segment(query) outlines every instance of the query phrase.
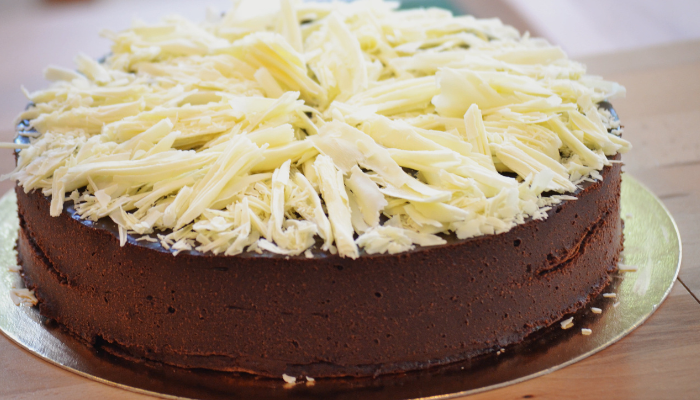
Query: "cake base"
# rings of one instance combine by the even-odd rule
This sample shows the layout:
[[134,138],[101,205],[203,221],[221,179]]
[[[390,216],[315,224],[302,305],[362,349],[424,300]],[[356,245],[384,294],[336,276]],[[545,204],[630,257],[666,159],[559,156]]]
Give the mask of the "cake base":
[[461,240],[450,234],[445,245],[416,248],[400,254],[361,254],[356,261],[313,249],[315,257],[246,253],[232,257],[185,251],[175,256],[157,243],[144,243],[131,236],[122,247],[113,223],[108,218],[93,222],[80,219],[69,203],[57,218],[48,218],[50,200],[38,192],[25,193],[16,188],[20,226],[18,251],[25,284],[36,293],[40,314],[53,320],[87,343],[130,360],[168,364],[182,368],[242,372],[273,378],[283,376],[324,378],[350,376],[369,377],[426,369],[470,359],[522,341],[527,336],[582,308],[610,282],[609,274],[616,270],[623,244],[620,211],[620,162],[602,169],[600,181],[583,183],[573,199],[551,207],[545,220],[528,220],[503,233]]
[[[23,285],[19,276],[5,271],[3,267],[15,265],[14,243],[17,237],[18,223],[13,195],[8,193],[0,202],[0,258],[4,285],[0,285],[0,328],[6,336],[34,354],[61,367],[102,382],[144,393],[183,397],[212,399],[225,397],[281,399],[290,398],[349,398],[384,399],[417,398],[441,395],[459,396],[504,386],[547,373],[582,359],[610,345],[630,332],[648,318],[669,293],[680,266],[680,239],[674,222],[663,206],[650,192],[627,175],[622,181],[622,215],[625,220],[625,264],[638,266],[640,271],[615,275],[611,285],[605,291],[617,292],[617,299],[596,297],[589,306],[603,308],[603,314],[593,314],[588,307],[574,314],[574,327],[563,331],[558,324],[534,334],[518,345],[509,347],[500,355],[493,353],[470,360],[419,372],[365,379],[319,379],[313,384],[286,385],[281,379],[259,379],[243,374],[189,371],[162,365],[132,363],[86,346],[54,324],[48,323],[35,308],[17,307],[9,299],[10,285]],[[581,336],[581,328],[592,329],[593,335]]]

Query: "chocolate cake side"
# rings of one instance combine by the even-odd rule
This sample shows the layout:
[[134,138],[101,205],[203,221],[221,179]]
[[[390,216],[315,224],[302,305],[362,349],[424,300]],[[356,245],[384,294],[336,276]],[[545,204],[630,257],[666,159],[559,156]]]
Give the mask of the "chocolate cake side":
[[517,342],[529,334],[560,319],[564,315],[582,307],[607,284],[610,272],[615,270],[621,248],[620,191],[620,164],[616,163],[602,171],[603,180],[589,185],[577,194],[578,199],[555,206],[545,221],[530,221],[502,234],[451,242],[443,246],[423,247],[397,255],[366,255],[354,261],[332,255],[311,258],[248,253],[232,257],[182,253],[175,255],[131,241],[121,248],[116,235],[65,213],[55,218],[49,217],[49,200],[36,191],[28,194],[17,188],[20,221],[19,256],[27,286],[35,291],[41,314],[57,321],[78,337],[127,358],[161,362],[182,367],[246,372],[273,377],[287,375],[320,377],[373,375],[414,370],[457,361]]

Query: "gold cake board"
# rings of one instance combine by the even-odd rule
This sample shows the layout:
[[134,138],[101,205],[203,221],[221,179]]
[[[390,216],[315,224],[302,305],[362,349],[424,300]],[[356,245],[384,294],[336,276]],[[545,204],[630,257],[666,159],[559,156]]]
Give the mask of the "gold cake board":
[[[564,331],[558,323],[529,337],[524,343],[506,348],[504,352],[429,370],[386,377],[354,379],[319,379],[312,383],[286,384],[283,380],[259,379],[251,376],[203,371],[191,371],[166,366],[137,364],[111,356],[87,346],[40,316],[36,307],[16,306],[11,300],[10,289],[24,287],[18,273],[9,271],[17,264],[15,248],[18,222],[14,192],[8,192],[0,200],[0,329],[4,335],[29,352],[57,366],[102,383],[141,393],[170,398],[222,399],[226,398],[293,399],[353,399],[384,400],[429,398],[442,399],[457,397],[506,386],[549,373],[583,359],[618,341],[644,322],[667,297],[677,277],[681,260],[681,241],[675,222],[665,207],[650,191],[626,173],[622,183],[622,217],[624,221],[625,248],[622,263],[638,267],[636,272],[618,272],[604,292],[617,294],[615,298],[599,296],[585,308],[573,315],[574,326]],[[592,313],[591,306],[603,309],[601,314]],[[592,329],[591,335],[582,335],[582,328]]]

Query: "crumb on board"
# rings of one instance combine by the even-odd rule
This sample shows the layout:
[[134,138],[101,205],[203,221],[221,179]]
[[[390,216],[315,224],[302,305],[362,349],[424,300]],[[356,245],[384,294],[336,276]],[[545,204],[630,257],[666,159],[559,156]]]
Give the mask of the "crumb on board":
[[573,321],[573,317],[571,317],[567,319],[560,322],[562,330],[563,329],[568,329],[574,326]]

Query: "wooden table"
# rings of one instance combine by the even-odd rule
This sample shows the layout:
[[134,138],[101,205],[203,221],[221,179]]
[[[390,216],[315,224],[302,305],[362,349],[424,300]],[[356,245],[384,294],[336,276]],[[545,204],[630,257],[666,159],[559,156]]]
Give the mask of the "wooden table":
[[[625,125],[625,135],[634,145],[633,151],[625,156],[626,170],[644,183],[663,200],[677,221],[681,233],[684,251],[680,277],[668,299],[646,323],[620,342],[583,361],[548,375],[509,387],[472,396],[468,399],[557,399],[564,398],[587,399],[700,399],[700,258],[700,137],[700,41],[596,57],[584,60],[591,72],[622,83],[628,90],[627,98],[613,102]],[[29,354],[0,335],[0,399],[43,398],[71,399],[75,398],[128,399],[151,398],[100,384],[57,368]],[[11,152],[4,150],[0,155],[0,171],[5,172],[12,168]],[[12,186],[4,181],[0,186],[3,193]],[[12,132],[6,132],[0,140],[9,140]]]

